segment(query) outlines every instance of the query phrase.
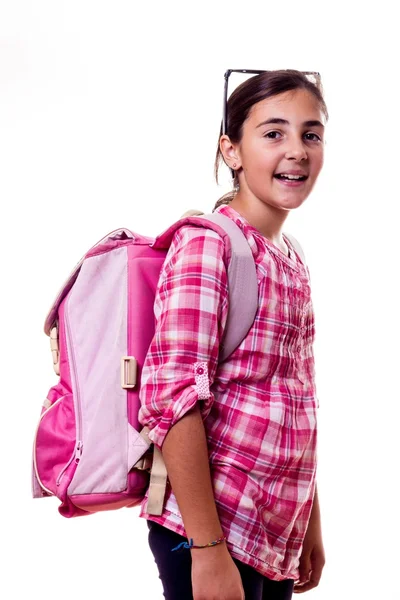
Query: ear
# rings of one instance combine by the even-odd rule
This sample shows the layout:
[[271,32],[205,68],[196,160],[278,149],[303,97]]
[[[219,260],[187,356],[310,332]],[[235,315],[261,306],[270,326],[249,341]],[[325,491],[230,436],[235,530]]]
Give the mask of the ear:
[[219,142],[220,146],[221,153],[223,157],[224,161],[228,167],[236,171],[241,168],[241,159],[239,150],[238,145],[232,143],[230,139],[227,135],[222,135]]

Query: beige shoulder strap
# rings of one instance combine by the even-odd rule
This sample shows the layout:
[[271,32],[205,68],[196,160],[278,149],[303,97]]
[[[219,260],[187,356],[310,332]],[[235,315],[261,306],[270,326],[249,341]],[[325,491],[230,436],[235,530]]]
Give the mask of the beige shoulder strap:
[[306,261],[305,254],[300,244],[296,238],[292,235],[287,233],[283,234],[287,237],[299,255],[305,265],[306,265]]
[[147,513],[154,515],[162,515],[164,503],[167,481],[167,472],[164,460],[161,452],[157,446],[153,445],[153,460],[151,470],[148,496]]
[[163,511],[164,500],[165,496],[167,481],[167,472],[164,460],[161,451],[151,441],[148,436],[149,428],[145,427],[141,430],[140,434],[146,441],[148,443],[153,445],[153,456],[150,464],[147,456],[143,457],[135,464],[135,468],[143,470],[150,469],[150,479],[148,491],[148,496],[147,513],[154,515],[161,515]]

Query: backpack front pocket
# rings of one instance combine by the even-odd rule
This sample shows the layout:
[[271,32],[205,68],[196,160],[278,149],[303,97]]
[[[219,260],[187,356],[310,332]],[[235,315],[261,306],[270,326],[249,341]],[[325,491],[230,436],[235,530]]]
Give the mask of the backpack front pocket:
[[78,444],[76,438],[76,428],[74,403],[72,393],[67,393],[56,400],[43,411],[35,434],[33,453],[34,473],[39,484],[45,495],[58,495],[58,487],[65,472],[76,457]]

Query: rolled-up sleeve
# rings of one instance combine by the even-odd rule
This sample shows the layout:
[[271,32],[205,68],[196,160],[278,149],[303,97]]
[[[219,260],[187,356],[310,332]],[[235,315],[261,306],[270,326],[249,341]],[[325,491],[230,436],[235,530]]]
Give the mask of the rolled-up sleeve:
[[227,318],[228,306],[228,286],[224,242],[214,231],[185,225],[175,235],[160,274],[154,306],[156,322],[155,331],[142,371],[141,382],[139,422],[150,429],[149,437],[160,449],[170,428],[198,403],[204,419],[208,415],[214,399],[210,389],[217,369],[219,349]]

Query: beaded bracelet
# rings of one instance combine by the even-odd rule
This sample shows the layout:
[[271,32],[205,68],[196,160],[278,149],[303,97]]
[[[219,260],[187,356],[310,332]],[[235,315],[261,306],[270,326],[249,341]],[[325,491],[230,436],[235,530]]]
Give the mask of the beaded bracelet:
[[221,536],[221,537],[216,540],[215,540],[204,545],[195,545],[192,538],[187,542],[182,542],[170,551],[174,551],[183,548],[187,549],[191,549],[193,548],[198,549],[210,547],[217,545],[223,542],[227,539],[225,536]]

